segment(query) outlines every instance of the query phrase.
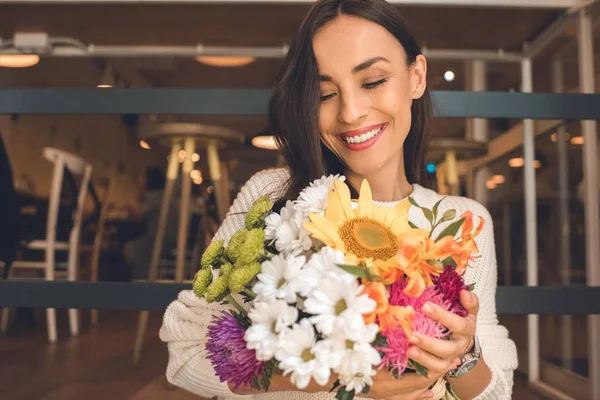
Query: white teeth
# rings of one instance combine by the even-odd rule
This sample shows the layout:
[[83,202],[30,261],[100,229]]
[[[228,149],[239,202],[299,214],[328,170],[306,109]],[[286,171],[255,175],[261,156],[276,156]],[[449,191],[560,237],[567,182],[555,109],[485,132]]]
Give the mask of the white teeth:
[[349,143],[362,143],[370,139],[371,139],[379,133],[382,129],[382,127],[380,127],[372,130],[366,133],[361,134],[361,135],[350,137],[344,137],[348,144]]

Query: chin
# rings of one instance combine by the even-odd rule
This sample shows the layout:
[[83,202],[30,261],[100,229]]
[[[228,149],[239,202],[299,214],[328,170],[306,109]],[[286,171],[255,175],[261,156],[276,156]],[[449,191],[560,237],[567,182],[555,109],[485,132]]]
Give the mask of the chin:
[[377,161],[371,161],[371,158],[364,158],[361,160],[356,160],[356,162],[348,162],[348,167],[353,173],[358,175],[364,177],[372,176],[382,170],[385,163],[381,161],[381,158],[378,158]]

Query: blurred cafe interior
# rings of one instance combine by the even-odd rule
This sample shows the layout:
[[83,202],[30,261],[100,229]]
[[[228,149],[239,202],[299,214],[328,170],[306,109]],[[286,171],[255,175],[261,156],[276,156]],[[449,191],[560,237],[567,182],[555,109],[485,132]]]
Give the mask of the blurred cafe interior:
[[[193,279],[202,250],[207,246],[241,187],[256,171],[285,165],[272,138],[265,131],[265,115],[75,114],[0,114],[0,269],[3,279],[31,278],[116,282],[184,282]],[[0,90],[34,88],[87,88],[98,90],[149,88],[206,89],[271,89],[292,36],[310,6],[310,1],[158,1],[0,1]],[[427,157],[426,186],[441,193],[471,197],[485,205],[493,217],[500,286],[600,286],[598,211],[589,213],[589,201],[598,205],[598,197],[586,192],[586,181],[598,180],[600,164],[589,166],[590,155],[599,155],[585,140],[597,134],[595,121],[534,120],[528,128],[522,119],[473,119],[437,117],[434,121],[432,145]],[[434,91],[466,91],[564,93],[597,93],[600,85],[600,4],[586,0],[396,0],[428,57],[428,87]],[[157,309],[140,318],[137,310],[84,310],[4,307],[2,311],[0,342],[0,399],[190,399],[198,397],[167,384],[164,375],[168,351],[157,335],[163,313]],[[513,399],[600,399],[600,336],[596,317],[583,315],[498,315],[520,351]],[[535,191],[525,185],[525,129],[533,129]],[[527,230],[527,190],[535,194],[536,226]],[[50,271],[44,257],[50,247],[56,254]],[[535,252],[536,266],[532,267],[527,250]],[[153,263],[152,254],[158,241],[161,249]],[[167,216],[161,224],[161,209]]]

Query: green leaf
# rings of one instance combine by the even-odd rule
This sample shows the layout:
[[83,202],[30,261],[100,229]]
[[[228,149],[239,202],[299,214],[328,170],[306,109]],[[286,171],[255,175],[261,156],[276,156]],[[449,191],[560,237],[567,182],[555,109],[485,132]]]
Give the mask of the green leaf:
[[338,267],[351,274],[358,277],[358,278],[362,278],[366,279],[370,281],[380,281],[384,279],[377,275],[371,270],[363,267],[358,266],[342,264],[337,264]]
[[433,206],[432,211],[435,219],[437,219],[438,211],[439,206],[441,202],[445,199],[445,196],[441,199]]
[[259,382],[258,377],[259,376],[255,375],[252,380],[252,387],[255,389],[260,391],[261,389],[260,383]]
[[391,372],[395,379],[399,379],[400,377],[400,375],[397,368],[394,368]]
[[436,240],[437,241],[438,241],[444,237],[449,236],[455,236],[458,231],[462,225],[466,218],[462,218],[450,224],[442,231]]
[[387,337],[381,334],[382,333],[377,333],[377,335],[375,339],[372,343],[372,346],[379,347],[388,347]]
[[365,386],[362,391],[363,394],[367,394],[370,390],[370,386],[369,385],[365,385]]
[[416,201],[417,200],[415,200],[411,197],[408,198],[410,203],[411,204],[416,207],[420,208],[420,207]]
[[428,372],[426,368],[413,360],[409,360],[407,367],[415,371],[417,375],[422,376],[426,378],[428,378]]
[[445,266],[451,265],[454,269],[457,265],[454,259],[450,256],[448,257],[442,261],[442,264]]
[[353,400],[354,398],[355,393],[354,390],[350,391],[348,391],[344,388],[346,387],[341,387],[338,391],[336,395],[336,399],[341,400]]
[[338,378],[334,383],[332,388],[331,388],[329,392],[331,393],[332,392],[337,388],[340,386],[340,382]]
[[413,223],[409,221],[409,226],[414,229],[418,229],[418,226]]
[[442,217],[442,222],[446,222],[450,221],[456,217],[456,210],[452,209],[448,209],[450,210],[446,210]]
[[261,376],[261,380],[262,388],[266,392],[268,391],[272,377],[272,375],[275,369],[275,364],[273,360],[271,360],[266,364],[262,374]]
[[423,212],[424,215],[429,222],[433,225],[434,217],[432,211],[426,208],[421,208]]
[[474,283],[467,285],[470,291],[473,291],[475,287],[476,284]]

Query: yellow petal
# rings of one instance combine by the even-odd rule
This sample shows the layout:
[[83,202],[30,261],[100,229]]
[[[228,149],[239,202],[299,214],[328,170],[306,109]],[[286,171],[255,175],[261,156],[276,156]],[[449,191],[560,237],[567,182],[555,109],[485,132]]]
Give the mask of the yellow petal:
[[309,216],[312,222],[307,222],[303,224],[304,228],[306,229],[315,237],[314,235],[319,235],[318,239],[325,242],[322,238],[325,236],[329,238],[332,242],[339,238],[338,230],[328,219],[323,216],[319,214],[314,213],[310,213]]
[[373,205],[372,210],[373,215],[373,219],[385,224],[386,216],[391,210],[387,207],[377,206],[378,205]]
[[337,179],[334,183],[334,188],[336,192],[339,197],[339,199],[341,206],[344,211],[345,215],[345,219],[351,219],[355,218],[355,214],[351,202],[351,197],[349,189],[347,185],[343,182]]
[[359,200],[358,215],[361,217],[365,217],[372,218],[373,214],[373,210],[372,195],[370,187],[367,180],[365,178],[362,182],[360,190]]
[[342,206],[339,195],[338,191],[334,190],[330,190],[328,198],[328,202],[326,212],[326,217],[331,221],[336,221],[336,226],[340,226],[342,221],[345,219],[345,213]]

